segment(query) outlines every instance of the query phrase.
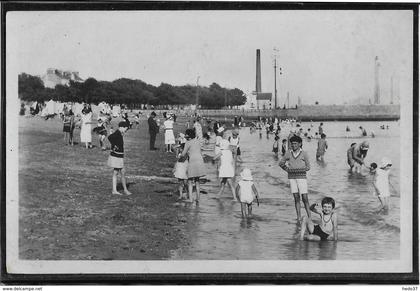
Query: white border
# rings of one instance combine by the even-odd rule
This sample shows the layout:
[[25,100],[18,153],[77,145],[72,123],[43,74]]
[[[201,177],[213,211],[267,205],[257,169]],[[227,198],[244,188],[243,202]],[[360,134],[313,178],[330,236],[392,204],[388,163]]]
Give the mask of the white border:
[[7,167],[6,176],[6,265],[7,273],[20,274],[84,274],[117,273],[145,274],[160,273],[297,273],[301,272],[312,273],[324,272],[329,273],[387,273],[412,272],[412,205],[413,193],[412,188],[413,178],[413,147],[412,143],[413,137],[413,98],[406,100],[401,100],[401,126],[402,130],[400,141],[401,157],[400,165],[406,165],[401,168],[400,187],[401,199],[401,227],[400,260],[368,261],[345,261],[341,260],[329,261],[302,261],[290,260],[280,261],[276,260],[234,261],[211,260],[199,261],[194,260],[182,261],[34,261],[18,260],[18,232],[19,221],[18,206],[19,200],[18,177],[18,116],[19,102],[17,96],[17,89],[18,73],[17,68],[18,58],[13,49],[19,45],[14,33],[12,25],[7,25],[6,40],[6,142],[6,163]]

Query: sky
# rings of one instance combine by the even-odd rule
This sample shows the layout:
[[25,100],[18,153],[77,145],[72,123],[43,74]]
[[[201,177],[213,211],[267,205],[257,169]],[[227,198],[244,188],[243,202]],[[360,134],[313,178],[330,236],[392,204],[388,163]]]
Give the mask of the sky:
[[242,89],[247,95],[255,90],[256,68],[256,50],[261,49],[262,92],[274,92],[274,54],[283,74],[276,73],[279,104],[283,104],[288,91],[292,105],[296,103],[299,95],[304,104],[343,104],[355,99],[373,100],[374,88],[374,60],[377,55],[381,64],[379,73],[382,103],[390,103],[391,77],[394,81],[394,97],[398,94],[403,98],[412,98],[413,66],[413,11],[405,10],[320,10],[219,11],[30,11],[8,12],[6,18],[6,53],[19,73],[24,72],[33,75],[44,75],[47,68],[78,71],[82,78],[92,77],[98,80],[110,81],[120,78],[140,79],[147,83],[157,86],[163,82],[174,85],[197,84],[207,86],[215,82],[224,87]]

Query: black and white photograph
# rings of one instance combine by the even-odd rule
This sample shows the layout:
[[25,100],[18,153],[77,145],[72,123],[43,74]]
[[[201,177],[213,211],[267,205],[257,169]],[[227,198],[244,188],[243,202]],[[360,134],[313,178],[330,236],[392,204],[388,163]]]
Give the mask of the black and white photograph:
[[117,5],[40,3],[36,5],[4,5],[4,70],[3,121],[5,156],[4,164],[5,256],[6,273],[17,275],[171,274],[180,276],[212,274],[221,280],[230,280],[216,274],[252,274],[254,281],[261,274],[289,274],[311,283],[310,275],[322,274],[325,281],[356,272],[365,282],[370,279],[362,274],[383,275],[383,282],[418,282],[417,160],[418,156],[418,5],[389,3],[352,5],[257,3],[199,3]]

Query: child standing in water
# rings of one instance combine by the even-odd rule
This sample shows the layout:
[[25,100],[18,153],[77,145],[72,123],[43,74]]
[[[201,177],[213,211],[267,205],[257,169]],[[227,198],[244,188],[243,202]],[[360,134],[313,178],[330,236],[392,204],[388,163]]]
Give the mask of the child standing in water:
[[[334,211],[335,206],[335,202],[333,198],[329,197],[325,197],[321,202],[322,211],[318,208],[320,204],[312,204],[310,208],[311,211],[319,215],[321,220],[320,224],[314,224],[310,218],[304,218],[300,234],[300,240],[312,240],[316,241],[323,240],[338,240],[337,215]],[[304,235],[307,230],[308,234]]]
[[387,158],[382,158],[379,168],[374,169],[373,172],[375,173],[374,180],[374,186],[376,194],[381,204],[381,210],[386,210],[385,211],[389,210],[389,199],[390,195],[389,184],[389,179],[390,169],[392,166],[391,160]]
[[328,145],[326,140],[326,136],[323,132],[321,135],[321,139],[318,140],[318,145],[316,153],[316,159],[319,161],[324,161],[324,155],[328,147]]
[[241,174],[241,180],[236,187],[236,196],[238,200],[241,204],[241,211],[242,217],[252,217],[252,204],[255,196],[257,200],[258,206],[259,204],[258,197],[259,199],[259,194],[253,182],[252,174],[250,169],[244,168]]
[[306,152],[302,150],[302,140],[299,136],[294,136],[290,138],[291,146],[291,150],[287,152],[281,159],[279,163],[279,166],[288,173],[288,177],[291,191],[295,201],[295,205],[298,223],[300,224],[301,220],[301,208],[300,204],[301,196],[308,218],[312,217],[311,215],[308,197],[307,175],[306,172],[310,170],[310,165],[309,158]]
[[[220,146],[223,139],[224,126],[217,128],[217,133],[215,142],[215,146],[214,153],[215,157],[219,155],[221,152],[221,148]],[[220,165],[220,164],[219,160],[215,158],[213,160],[217,161],[216,162],[216,168],[218,172]]]
[[274,153],[276,157],[278,157],[279,147],[279,137],[277,134],[274,139],[273,148],[273,150],[272,150]]
[[235,167],[236,169],[236,161],[240,159],[240,153],[241,155],[239,144],[239,134],[238,130],[234,129],[236,130],[232,131],[232,136],[228,138],[228,139],[230,143],[231,149],[232,150]]
[[214,159],[220,158],[219,178],[221,178],[221,188],[218,194],[220,196],[223,194],[226,183],[228,183],[230,187],[232,192],[233,200],[236,200],[235,194],[235,190],[232,179],[235,175],[235,172],[233,156],[230,146],[229,141],[225,139],[223,139],[220,144],[220,153],[215,156]]
[[126,195],[131,195],[132,193],[128,191],[126,184],[125,171],[123,157],[124,159],[124,149],[123,134],[127,131],[128,127],[127,123],[124,121],[119,122],[119,128],[114,132],[108,136],[108,138],[111,144],[111,150],[110,155],[108,161],[108,165],[115,170],[113,170],[112,185],[112,194],[117,195],[123,195],[117,191],[117,176],[119,172],[121,175],[121,179],[123,188]]
[[182,152],[184,148],[185,142],[181,147],[178,155],[178,159],[175,165],[173,172],[175,177],[178,178],[178,184],[179,195],[178,199],[187,199],[186,195],[183,194],[183,190],[184,188],[187,184],[188,177],[187,173],[188,165],[188,155],[182,156],[181,155]]

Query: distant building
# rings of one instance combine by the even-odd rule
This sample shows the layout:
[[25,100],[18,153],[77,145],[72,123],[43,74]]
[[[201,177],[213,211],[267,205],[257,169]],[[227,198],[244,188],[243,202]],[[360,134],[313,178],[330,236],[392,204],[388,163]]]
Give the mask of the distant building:
[[79,77],[79,72],[68,71],[64,71],[52,68],[48,68],[46,74],[41,77],[45,87],[50,88],[55,88],[56,85],[64,85],[68,86],[70,82],[70,80],[77,82],[81,82],[85,81],[83,79]]
[[271,109],[272,107],[271,101],[272,99],[272,93],[257,93],[256,99],[257,103],[257,109]]
[[241,109],[256,109],[257,107],[257,100],[255,95],[251,93],[250,94],[246,94],[246,102],[245,104],[240,106]]

